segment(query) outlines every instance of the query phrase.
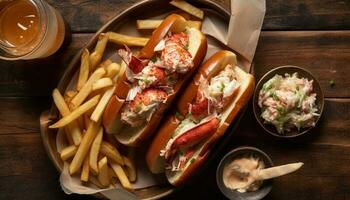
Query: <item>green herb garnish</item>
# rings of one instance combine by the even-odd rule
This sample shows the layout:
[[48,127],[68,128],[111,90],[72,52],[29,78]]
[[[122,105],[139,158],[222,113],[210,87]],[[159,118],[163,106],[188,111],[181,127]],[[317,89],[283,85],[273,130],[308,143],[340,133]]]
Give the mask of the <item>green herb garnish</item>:
[[189,44],[187,43],[184,47],[185,50],[188,50],[189,48]]
[[156,58],[155,56],[151,58],[151,60],[154,64],[157,60],[157,56]]
[[136,107],[136,110],[135,110],[137,113],[141,111],[142,109],[142,104],[138,104]]
[[271,96],[274,100],[278,100],[279,99],[275,91],[274,91],[270,93],[270,98]]
[[221,86],[220,91],[223,92],[225,88],[225,84],[221,82]]
[[175,115],[177,119],[183,118],[182,117],[182,115],[178,112],[176,111]]
[[277,110],[280,115],[283,115],[285,111],[286,110],[282,107],[277,107]]

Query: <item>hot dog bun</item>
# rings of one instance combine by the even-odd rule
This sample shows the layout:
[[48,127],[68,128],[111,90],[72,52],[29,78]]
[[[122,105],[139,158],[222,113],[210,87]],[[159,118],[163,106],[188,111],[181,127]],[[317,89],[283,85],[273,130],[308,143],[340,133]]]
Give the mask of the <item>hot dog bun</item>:
[[[149,41],[139,54],[139,58],[148,59],[153,57],[155,46],[166,36],[169,31],[173,33],[185,32],[189,35],[188,51],[192,57],[193,67],[179,78],[173,89],[174,93],[168,96],[166,102],[160,105],[154,113],[147,124],[136,128],[122,124],[120,120],[120,112],[121,107],[114,105],[119,102],[112,98],[106,107],[103,119],[103,123],[106,131],[111,134],[115,134],[116,139],[121,143],[128,146],[136,146],[140,144],[150,136],[158,126],[164,113],[167,109],[179,91],[192,75],[193,73],[203,60],[207,50],[207,43],[205,35],[196,29],[186,27],[186,21],[181,15],[172,14],[165,19],[162,23],[153,33]],[[126,77],[126,71],[121,77],[116,88],[115,94],[120,100],[125,100],[128,91],[130,90],[131,86]],[[119,110],[114,108],[119,107]]]
[[165,171],[168,180],[171,184],[176,186],[180,185],[197,171],[200,166],[204,163],[212,148],[224,133],[242,108],[246,105],[253,93],[255,83],[254,78],[251,74],[245,72],[237,66],[236,55],[229,51],[219,51],[206,61],[200,68],[195,77],[177,103],[177,110],[184,115],[188,112],[188,104],[192,102],[197,92],[199,83],[205,79],[209,79],[219,73],[226,65],[230,64],[235,67],[234,70],[237,76],[237,79],[240,84],[238,92],[233,96],[228,97],[230,99],[226,104],[224,109],[221,114],[221,119],[219,126],[214,134],[204,141],[191,157],[196,159],[189,164],[181,171],[174,172],[169,169],[165,169],[165,160],[160,155],[161,150],[163,150],[172,136],[175,129],[180,122],[178,121],[174,123],[175,116],[170,116],[160,129],[156,136],[152,142],[146,156],[147,163],[150,170],[154,173],[161,173]]

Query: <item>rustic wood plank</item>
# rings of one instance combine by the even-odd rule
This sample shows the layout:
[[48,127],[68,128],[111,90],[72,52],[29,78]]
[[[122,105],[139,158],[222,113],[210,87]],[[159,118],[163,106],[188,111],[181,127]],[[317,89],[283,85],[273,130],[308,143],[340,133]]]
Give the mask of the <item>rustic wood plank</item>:
[[[327,99],[323,119],[318,127],[306,137],[300,140],[282,141],[276,139],[263,132],[256,122],[250,107],[242,120],[242,124],[238,128],[229,145],[201,176],[178,192],[173,195],[168,199],[177,199],[187,197],[218,199],[223,197],[215,185],[215,169],[221,157],[232,148],[243,145],[250,145],[260,148],[271,156],[275,164],[283,164],[288,162],[299,161],[305,162],[305,166],[299,171],[292,175],[276,179],[274,188],[268,199],[309,199],[313,197],[317,199],[348,199],[346,186],[349,182],[350,172],[347,168],[350,164],[350,147],[347,143],[349,136],[346,131],[350,129],[350,99]],[[38,119],[40,112],[50,106],[51,98],[0,98],[0,143],[0,186],[0,199],[13,199],[20,198],[25,193],[29,199],[40,199],[87,198],[84,196],[67,196],[63,194],[58,183],[58,175],[44,150],[40,136]],[[207,188],[204,194],[202,189]],[[324,187],[326,182],[329,187]],[[323,196],[318,196],[320,191]]]
[[[350,63],[350,31],[274,31],[272,32],[262,32],[258,45],[254,60],[255,66],[255,73],[257,80],[272,68],[284,65],[295,65],[310,70],[319,81],[326,97],[350,97],[350,80],[348,77],[350,73],[350,69],[347,64]],[[328,83],[332,80],[336,81],[334,88]]]
[[13,96],[46,96],[50,95],[52,90],[57,84],[68,64],[78,50],[80,50],[85,43],[91,38],[91,34],[73,34],[71,44],[62,47],[62,49],[54,55],[44,59],[24,61],[15,61],[17,62],[0,60],[0,96],[4,97]]
[[[278,0],[270,0],[266,2],[267,7],[265,19],[263,27],[264,30],[307,30],[326,29],[330,30],[337,29],[350,29],[350,18],[348,17],[350,13],[350,1],[338,0],[328,1],[330,0],[314,0],[308,1],[292,0],[288,1]],[[70,25],[73,32],[94,32],[98,29],[111,18],[140,0],[134,0],[128,1],[118,0],[114,1],[106,0],[95,1],[91,0],[72,0],[62,1],[48,0],[48,2],[59,10]],[[229,9],[230,0],[213,0],[225,8]]]
[[[257,80],[271,68],[288,64],[301,66],[309,70],[318,78],[325,93],[325,97],[350,97],[350,80],[348,77],[350,73],[350,69],[347,64],[350,63],[350,31],[270,31],[268,32],[262,32],[254,60]],[[58,81],[66,67],[74,55],[90,38],[93,34],[74,34],[72,38],[72,42],[59,53],[46,59],[40,60],[11,62],[5,61],[0,61],[0,96],[46,96],[50,95],[53,88],[57,85]],[[334,79],[336,83],[334,87],[330,87],[329,81]]]

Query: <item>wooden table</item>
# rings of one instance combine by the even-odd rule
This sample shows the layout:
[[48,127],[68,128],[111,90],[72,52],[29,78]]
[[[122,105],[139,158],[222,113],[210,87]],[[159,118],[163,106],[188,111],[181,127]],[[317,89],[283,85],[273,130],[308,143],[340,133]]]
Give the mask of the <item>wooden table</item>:
[[[296,140],[281,141],[266,134],[256,123],[251,110],[251,103],[231,143],[222,154],[235,147],[242,145],[250,145],[260,148],[271,156],[275,164],[282,164],[301,160],[306,165],[296,173],[275,180],[273,190],[266,199],[350,199],[349,187],[350,183],[350,33],[350,1],[342,0],[327,1],[323,0],[297,1],[267,0],[267,10],[261,35],[255,57],[255,73],[257,80],[270,69],[282,65],[290,64],[304,67],[312,72],[320,82],[326,97],[324,115],[318,127],[313,130],[308,137]],[[39,127],[39,116],[42,111],[50,107],[51,100],[50,95],[70,60],[100,26],[113,16],[137,1],[109,0],[92,1],[74,0],[57,1],[47,0],[60,11],[72,29],[72,39],[69,45],[50,58],[40,60],[12,62],[0,61],[0,199],[35,199],[94,198],[76,195],[66,196],[59,186],[59,175],[48,158],[42,144]],[[194,182],[173,195],[168,199],[178,199],[188,197],[199,199],[220,199],[224,198],[216,186],[215,179],[216,161]],[[223,6],[229,9],[229,0],[217,0]],[[336,81],[333,87],[328,82],[332,80]]]

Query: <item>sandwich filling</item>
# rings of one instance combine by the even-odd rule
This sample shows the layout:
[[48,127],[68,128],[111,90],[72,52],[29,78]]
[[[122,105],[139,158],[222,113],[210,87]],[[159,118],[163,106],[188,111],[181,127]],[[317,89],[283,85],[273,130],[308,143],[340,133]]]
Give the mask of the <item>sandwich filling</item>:
[[167,166],[166,167],[172,171],[182,171],[195,160],[198,155],[197,149],[198,151],[209,138],[215,134],[220,124],[220,115],[223,110],[225,100],[232,95],[238,90],[240,85],[237,79],[234,69],[231,65],[227,65],[220,73],[213,77],[209,81],[201,83],[201,84],[198,88],[197,95],[194,102],[189,107],[189,114],[181,122],[174,132],[171,138],[168,142],[163,150],[161,151],[160,156],[163,156],[166,161]]
[[234,94],[238,90],[240,85],[237,79],[234,69],[232,65],[228,64],[219,74],[207,81],[200,83],[195,102],[189,105],[189,112],[192,113],[192,117],[197,120],[215,112],[219,113],[222,112],[224,105],[226,102],[227,98]]
[[126,105],[122,108],[121,115],[122,122],[132,127],[137,127],[142,125],[149,121],[154,113],[161,104],[165,103],[169,95],[171,95],[174,91],[173,89],[181,75],[186,73],[194,66],[193,61],[193,57],[188,50],[189,42],[189,35],[184,32],[179,33],[169,33],[155,48],[155,55],[150,59],[140,59],[133,55],[128,47],[119,50],[118,53],[126,64],[127,64],[126,75],[129,81],[133,84],[132,88],[129,92],[126,101]]

